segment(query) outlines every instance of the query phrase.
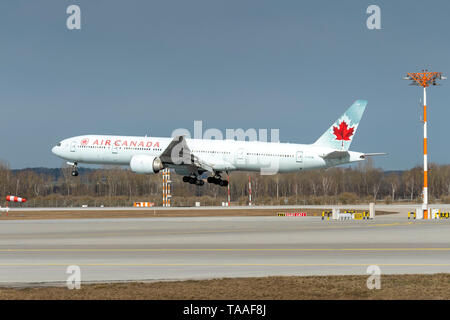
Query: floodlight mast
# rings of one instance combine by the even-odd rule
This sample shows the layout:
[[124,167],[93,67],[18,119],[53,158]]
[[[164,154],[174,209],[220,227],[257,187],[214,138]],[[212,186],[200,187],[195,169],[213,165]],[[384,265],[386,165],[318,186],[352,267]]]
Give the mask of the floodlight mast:
[[423,87],[424,102],[423,111],[424,138],[423,143],[423,148],[424,160],[423,167],[424,171],[423,188],[423,203],[422,205],[423,219],[430,219],[433,217],[429,214],[428,205],[428,169],[427,136],[427,111],[426,88],[431,85],[435,86],[440,84],[435,81],[439,80],[443,80],[448,79],[439,72],[430,72],[427,70],[422,70],[422,72],[414,73],[407,73],[407,76],[402,79],[407,80],[412,80],[411,85],[419,86]]

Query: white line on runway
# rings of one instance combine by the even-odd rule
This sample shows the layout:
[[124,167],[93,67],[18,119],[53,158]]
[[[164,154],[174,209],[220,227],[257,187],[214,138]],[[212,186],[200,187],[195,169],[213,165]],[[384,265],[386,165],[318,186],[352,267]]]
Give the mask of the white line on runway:
[[124,248],[120,249],[112,248],[71,248],[65,249],[61,248],[43,249],[0,249],[0,253],[3,252],[187,252],[191,251],[193,252],[216,251],[309,251],[383,251],[450,251],[450,247],[436,247],[432,248],[155,248],[151,249],[141,248]]
[[[151,264],[145,263],[141,264],[129,263],[131,264],[121,263],[77,263],[76,266],[109,267],[107,266],[116,267],[153,267],[169,266],[184,267],[200,267],[204,266],[209,267],[221,267],[244,266],[259,266],[263,267],[284,266],[289,267],[296,266],[300,267],[302,266],[306,267],[315,266],[368,266],[372,265],[383,266],[435,266],[439,267],[446,266],[450,266],[450,264],[432,263],[420,263],[416,264],[404,263],[386,263],[382,264],[373,262],[375,263],[347,264],[332,263],[330,264],[298,264],[294,263],[290,264],[289,263],[273,264],[264,264],[252,263],[248,264],[244,263],[212,264],[169,264],[165,263],[161,264]],[[62,266],[68,266],[68,263],[51,263],[47,264],[33,263],[26,264],[22,263],[0,263],[0,267],[8,267],[12,266],[21,267],[34,267],[41,266],[45,267]]]

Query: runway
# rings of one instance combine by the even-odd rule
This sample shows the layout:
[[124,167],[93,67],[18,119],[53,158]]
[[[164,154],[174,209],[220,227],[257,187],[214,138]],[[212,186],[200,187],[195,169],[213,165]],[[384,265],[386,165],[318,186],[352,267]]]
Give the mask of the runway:
[[284,275],[310,275],[365,274],[369,265],[378,265],[383,273],[427,273],[450,272],[450,220],[426,221],[407,220],[404,214],[377,217],[373,220],[353,221],[322,221],[320,217],[224,217],[101,219],[0,221],[0,284],[65,283],[68,276],[65,269],[72,264],[80,266],[82,282],[146,280],[205,279],[210,278]]
[[[11,212],[17,211],[24,212],[28,211],[33,212],[44,211],[48,212],[55,211],[145,211],[154,209],[168,211],[174,211],[182,209],[186,211],[197,211],[210,210],[212,209],[221,211],[244,210],[277,210],[306,209],[321,209],[335,207],[335,208],[346,209],[369,210],[369,205],[365,204],[356,205],[352,204],[344,205],[304,205],[298,204],[296,205],[272,205],[250,206],[211,206],[189,207],[84,207],[35,207],[19,206],[10,208]],[[376,209],[379,210],[407,212],[421,207],[421,204],[376,204]],[[450,210],[450,204],[429,204],[429,209],[438,208],[444,210]]]

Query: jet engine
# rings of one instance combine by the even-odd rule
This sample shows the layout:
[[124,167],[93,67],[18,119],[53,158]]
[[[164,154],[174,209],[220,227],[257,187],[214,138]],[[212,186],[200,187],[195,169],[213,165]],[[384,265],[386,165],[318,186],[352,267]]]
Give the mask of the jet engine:
[[160,158],[158,157],[146,155],[136,155],[131,158],[130,165],[131,170],[136,173],[145,174],[153,174],[157,173],[164,168],[163,164]]

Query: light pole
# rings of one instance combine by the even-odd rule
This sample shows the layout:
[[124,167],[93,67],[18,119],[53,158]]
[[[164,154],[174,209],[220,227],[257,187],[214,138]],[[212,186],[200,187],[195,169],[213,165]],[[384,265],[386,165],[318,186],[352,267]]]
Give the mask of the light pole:
[[427,148],[427,111],[426,92],[426,88],[431,85],[435,86],[439,84],[435,81],[447,79],[447,78],[443,76],[441,72],[430,72],[427,70],[422,70],[422,72],[414,73],[407,73],[403,80],[411,80],[412,82],[410,85],[423,87],[424,102],[423,111],[423,122],[424,126],[423,130],[424,134],[423,147],[424,161],[423,166],[424,170],[423,189],[423,203],[422,205],[423,219],[431,218],[431,214],[428,214],[428,170],[427,155],[428,157]]

